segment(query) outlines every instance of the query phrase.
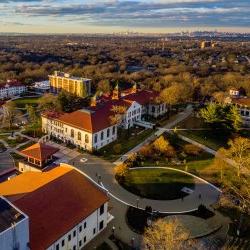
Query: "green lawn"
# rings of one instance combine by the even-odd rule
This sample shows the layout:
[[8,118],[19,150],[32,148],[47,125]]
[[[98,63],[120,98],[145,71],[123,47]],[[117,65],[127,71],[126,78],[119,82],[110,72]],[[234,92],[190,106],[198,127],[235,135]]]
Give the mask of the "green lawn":
[[194,181],[193,177],[177,171],[172,170],[162,169],[152,168],[154,169],[140,169],[130,170],[125,178],[124,182],[121,183],[124,188],[133,193],[142,197],[151,199],[160,200],[171,200],[181,198],[188,195],[180,190],[184,187],[193,188],[194,186]]
[[[222,129],[218,130],[214,130],[210,128],[205,124],[201,118],[194,117],[190,117],[178,124],[178,128],[181,129],[191,129],[189,130],[179,130],[178,133],[189,138],[194,140],[211,148],[215,150],[218,150],[219,148],[227,146],[228,141],[230,138],[230,134],[225,131]],[[199,129],[201,128],[205,130],[191,130],[194,129]]]
[[40,97],[25,97],[27,98],[22,98],[14,100],[14,101],[18,108],[25,108],[26,104],[27,105],[37,106],[39,101]]
[[[104,147],[98,151],[98,155],[99,155],[106,159],[106,160],[113,161],[117,160],[120,156],[126,153],[133,148],[142,142],[153,133],[153,129],[148,129],[138,133],[134,132],[132,132],[136,130],[132,130],[129,135],[127,131],[123,130],[116,141]],[[120,144],[121,148],[120,152],[115,152],[114,150],[114,146],[118,144]]]

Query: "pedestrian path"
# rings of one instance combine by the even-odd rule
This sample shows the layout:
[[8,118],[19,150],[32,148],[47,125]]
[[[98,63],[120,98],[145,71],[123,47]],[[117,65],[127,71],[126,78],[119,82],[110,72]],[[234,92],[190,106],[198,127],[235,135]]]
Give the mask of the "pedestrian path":
[[170,122],[169,122],[162,128],[158,128],[156,132],[142,142],[122,156],[114,162],[115,165],[119,165],[125,162],[131,154],[138,152],[143,146],[154,140],[161,135],[166,132],[166,129],[168,129],[172,128],[182,121],[184,120],[191,115],[193,111],[192,106],[188,106],[184,111],[176,115],[175,119],[174,119]]

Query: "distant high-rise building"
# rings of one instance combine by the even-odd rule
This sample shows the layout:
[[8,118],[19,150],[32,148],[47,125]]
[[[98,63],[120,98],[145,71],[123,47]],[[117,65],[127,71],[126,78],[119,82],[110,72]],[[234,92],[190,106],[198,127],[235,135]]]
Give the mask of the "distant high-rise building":
[[216,43],[209,41],[202,41],[200,47],[202,48],[200,49],[210,48],[214,48],[216,45]]
[[50,84],[52,91],[57,93],[63,90],[70,93],[83,98],[90,95],[91,91],[91,79],[76,77],[74,77],[67,73],[56,71],[55,71],[53,75],[49,75],[49,78]]

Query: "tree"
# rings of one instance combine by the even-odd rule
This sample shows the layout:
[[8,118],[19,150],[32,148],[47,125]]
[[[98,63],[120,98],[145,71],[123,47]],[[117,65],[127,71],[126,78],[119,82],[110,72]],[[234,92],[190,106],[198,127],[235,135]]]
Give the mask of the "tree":
[[153,144],[154,149],[159,152],[161,153],[165,153],[168,147],[169,143],[164,137],[165,136],[161,136],[155,140]]
[[3,107],[3,126],[7,126],[10,129],[12,126],[14,122],[14,121],[19,119],[20,113],[16,108],[16,104],[12,101],[7,101]]
[[57,97],[49,93],[50,94],[46,94],[42,96],[39,100],[39,108],[41,111],[50,110],[60,111],[61,109],[61,107],[57,99]]
[[230,105],[226,105],[214,103],[211,103],[204,108],[200,110],[200,114],[204,121],[214,128],[224,128],[228,130],[234,131],[238,131],[240,128],[242,124],[242,120],[240,115],[236,106]]
[[225,151],[225,156],[228,158],[233,160],[236,163],[237,171],[238,178],[242,172],[249,174],[250,168],[250,139],[241,137],[239,137],[233,140],[230,140],[228,144],[229,148],[226,150]]
[[26,108],[29,120],[32,124],[36,123],[38,119],[38,116],[37,116],[35,108],[31,105],[26,105]]
[[144,243],[143,249],[154,250],[167,250],[196,249],[193,242],[192,243],[188,242],[189,234],[188,230],[185,228],[177,218],[172,218],[170,219],[159,219],[152,224],[151,226],[146,229],[143,238],[143,245]]
[[241,128],[242,124],[242,119],[240,115],[237,107],[233,105],[232,107],[231,105],[229,112],[225,113],[228,115],[226,115],[226,119],[229,125],[233,130],[237,131]]
[[101,93],[109,94],[111,89],[110,84],[111,83],[107,80],[102,80],[98,83],[97,90],[100,94]]

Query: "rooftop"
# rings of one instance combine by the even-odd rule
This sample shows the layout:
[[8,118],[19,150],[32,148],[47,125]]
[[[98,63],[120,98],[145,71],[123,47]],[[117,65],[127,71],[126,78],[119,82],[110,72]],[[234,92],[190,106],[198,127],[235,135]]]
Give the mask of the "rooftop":
[[45,249],[79,223],[90,215],[102,205],[108,201],[106,193],[89,180],[81,173],[75,169],[63,163],[62,165],[47,172],[26,172],[4,183],[0,183],[0,195],[3,195],[22,211],[29,216],[30,222],[30,239],[31,249],[41,250]]
[[122,97],[118,100],[112,99],[112,95],[108,96],[103,95],[97,102],[97,105],[92,107],[88,107],[88,109],[77,110],[77,111],[70,113],[61,113],[63,114],[57,113],[46,112],[42,115],[55,120],[67,124],[76,128],[81,129],[88,132],[93,133],[100,131],[113,125],[112,124],[110,118],[115,113],[111,110],[115,106],[120,106],[125,107],[125,110],[129,108],[133,102],[137,102],[142,105],[152,102],[154,102],[158,94],[157,92],[145,90],[143,90],[136,93],[129,94]]
[[13,224],[18,222],[25,218],[25,217],[23,214],[16,210],[16,208],[9,202],[4,199],[5,198],[0,197],[0,233],[11,227]]
[[20,152],[27,157],[33,158],[37,160],[42,161],[46,160],[54,154],[60,150],[49,145],[47,145],[43,143],[36,143],[25,149]]
[[250,98],[248,97],[243,97],[241,98],[233,98],[231,102],[238,105],[243,106],[245,106],[250,107]]

